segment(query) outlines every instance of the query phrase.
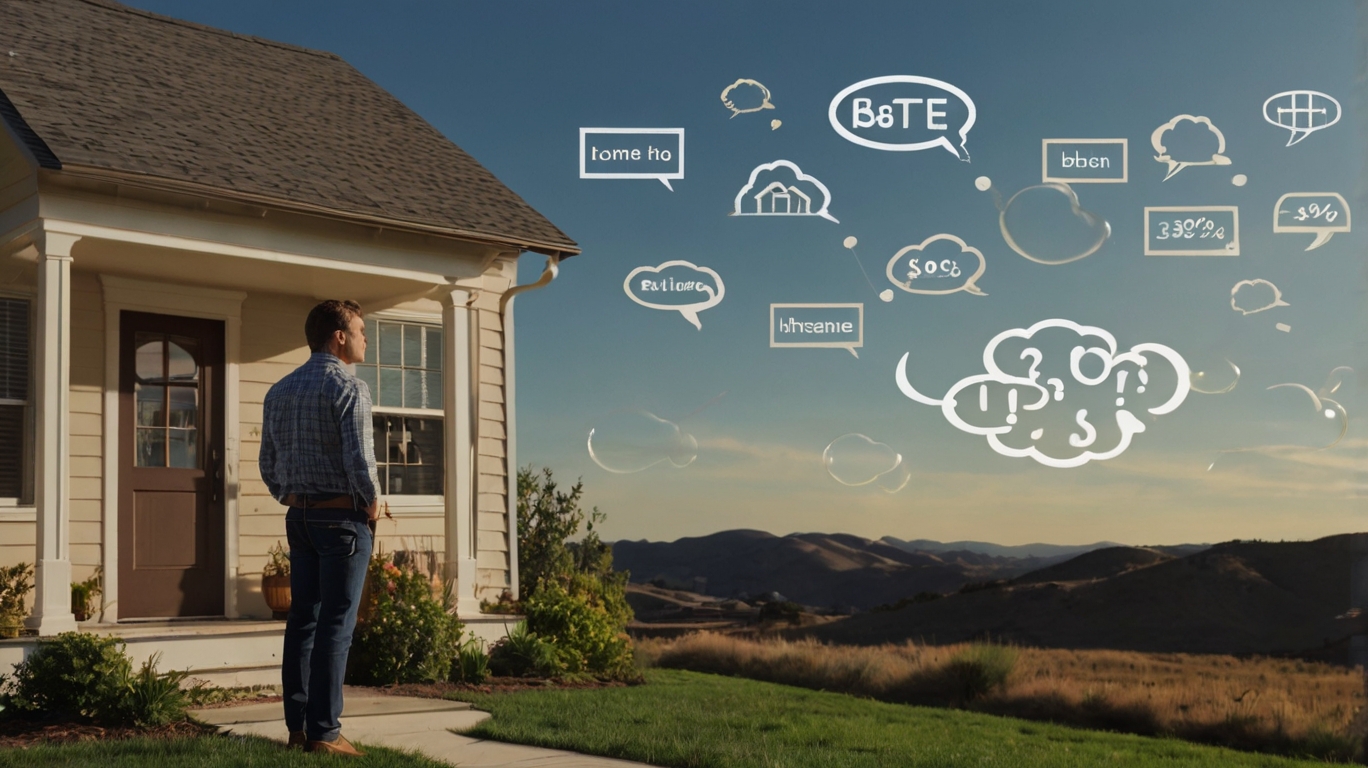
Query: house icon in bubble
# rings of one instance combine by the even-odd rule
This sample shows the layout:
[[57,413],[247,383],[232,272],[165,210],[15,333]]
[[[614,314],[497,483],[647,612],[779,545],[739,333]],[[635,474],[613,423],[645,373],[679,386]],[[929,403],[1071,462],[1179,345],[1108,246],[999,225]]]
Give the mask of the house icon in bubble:
[[785,215],[812,215],[811,198],[796,186],[785,186],[782,182],[774,181],[761,191],[753,196],[755,201],[757,214]]

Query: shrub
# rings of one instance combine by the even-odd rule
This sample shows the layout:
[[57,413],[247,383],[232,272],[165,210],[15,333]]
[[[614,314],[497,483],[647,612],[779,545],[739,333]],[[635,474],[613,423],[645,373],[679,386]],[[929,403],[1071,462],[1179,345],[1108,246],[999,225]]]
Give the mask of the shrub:
[[371,559],[368,572],[370,584],[367,620],[357,627],[348,678],[350,682],[377,685],[439,681],[448,679],[461,627],[460,622],[448,612],[441,599],[434,595],[430,579],[412,567],[396,567],[385,554],[378,554]]
[[567,672],[616,677],[629,673],[632,667],[631,645],[625,634],[626,617],[609,605],[593,580],[586,578],[580,588],[570,591],[557,582],[546,582],[525,604],[526,621],[529,628],[558,649]]
[[139,727],[160,726],[183,719],[189,698],[188,693],[181,688],[181,684],[188,675],[187,671],[170,671],[159,674],[155,669],[161,653],[156,653],[145,662],[137,673],[129,676],[124,686],[124,693],[120,708],[120,721]]
[[71,587],[71,609],[77,620],[86,620],[95,613],[97,605],[95,600],[101,595],[102,571],[98,567],[94,574],[82,582],[72,582]]
[[946,668],[947,673],[956,684],[961,700],[966,702],[975,700],[1004,685],[1015,665],[1017,658],[1017,650],[1006,646],[987,644],[974,644],[956,653],[949,661]]
[[762,605],[759,615],[762,620],[786,620],[791,624],[796,625],[800,623],[802,606],[792,601],[771,601]]
[[489,657],[489,669],[494,675],[517,677],[554,677],[562,673],[565,668],[556,647],[528,629],[527,621],[520,621],[500,640],[492,647]]
[[51,640],[41,640],[32,654],[15,667],[12,679],[6,681],[4,699],[6,710],[20,715],[41,716],[46,715],[87,722],[116,724],[123,719],[124,687],[132,675],[131,661],[123,652],[123,642],[117,639],[76,632],[66,632]]
[[[32,581],[34,573],[32,565],[25,563],[20,563],[13,566],[0,568],[0,630],[6,627],[19,628],[27,612],[25,605],[25,598],[32,589],[33,585]],[[1,631],[0,636],[6,636]]]
[[490,659],[484,648],[483,641],[473,636],[460,645],[455,663],[453,663],[451,681],[478,684],[483,682],[488,678],[490,671]]

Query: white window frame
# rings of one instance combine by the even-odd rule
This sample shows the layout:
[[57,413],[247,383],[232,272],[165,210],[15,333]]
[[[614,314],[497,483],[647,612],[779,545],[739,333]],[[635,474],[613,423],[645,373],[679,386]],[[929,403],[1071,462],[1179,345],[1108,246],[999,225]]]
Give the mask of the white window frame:
[[[31,498],[34,492],[36,436],[33,422],[34,412],[35,363],[34,358],[36,342],[36,289],[0,288],[0,298],[25,300],[29,306],[29,399],[23,404],[26,408],[24,438],[25,444],[22,450],[25,488],[29,491],[30,500],[25,502],[23,497],[0,497],[0,521],[21,522],[36,521],[36,505]],[[12,401],[4,401],[6,405],[18,404]]]
[[[382,501],[395,513],[418,516],[442,516],[445,511],[445,496],[441,494],[382,494]],[[436,313],[425,313],[397,310],[381,310],[364,314],[365,319],[377,321],[377,332],[379,322],[394,322],[431,327],[444,334],[441,315]],[[432,409],[393,407],[384,407],[373,401],[372,406],[373,415],[409,416],[441,420],[444,432],[449,426],[446,422],[444,408]],[[449,482],[444,461],[441,467],[443,489],[449,491]],[[377,446],[377,465],[381,448]],[[444,357],[443,366],[447,366],[448,362]],[[447,395],[444,391],[443,402]]]

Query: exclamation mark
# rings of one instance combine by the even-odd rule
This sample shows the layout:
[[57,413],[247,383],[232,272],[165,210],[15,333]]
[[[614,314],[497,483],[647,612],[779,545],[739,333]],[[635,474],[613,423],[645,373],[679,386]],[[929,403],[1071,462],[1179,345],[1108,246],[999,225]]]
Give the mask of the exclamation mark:
[[1124,397],[1119,396],[1124,394],[1125,383],[1128,375],[1128,371],[1122,369],[1118,374],[1118,379],[1117,390],[1118,396],[1116,400],[1116,405],[1120,406],[1124,405]]
[[1016,423],[1018,419],[1016,414],[1018,402],[1018,396],[1016,388],[1012,388],[1008,394],[1009,413],[1006,419],[1007,424],[1011,425]]
[[1148,378],[1147,372],[1143,369],[1138,370],[1138,376],[1140,384],[1137,388],[1137,393],[1144,393],[1146,388],[1145,386],[1148,382]]

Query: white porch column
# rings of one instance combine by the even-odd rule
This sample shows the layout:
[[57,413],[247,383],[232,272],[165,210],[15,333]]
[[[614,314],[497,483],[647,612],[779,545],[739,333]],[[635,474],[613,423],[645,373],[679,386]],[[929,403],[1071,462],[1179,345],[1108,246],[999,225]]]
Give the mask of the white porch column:
[[47,231],[39,235],[36,367],[35,503],[37,520],[35,604],[27,624],[42,636],[52,635],[78,628],[70,608],[70,414],[69,393],[70,371],[70,292],[71,248],[80,238]]
[[443,377],[445,490],[445,579],[456,579],[457,614],[462,617],[479,614],[479,604],[476,595],[476,531],[473,521],[476,493],[474,421],[477,417],[475,398],[478,391],[474,384],[476,372],[471,353],[477,343],[471,339],[476,324],[471,321],[471,305],[478,294],[473,288],[455,288],[443,300]]

